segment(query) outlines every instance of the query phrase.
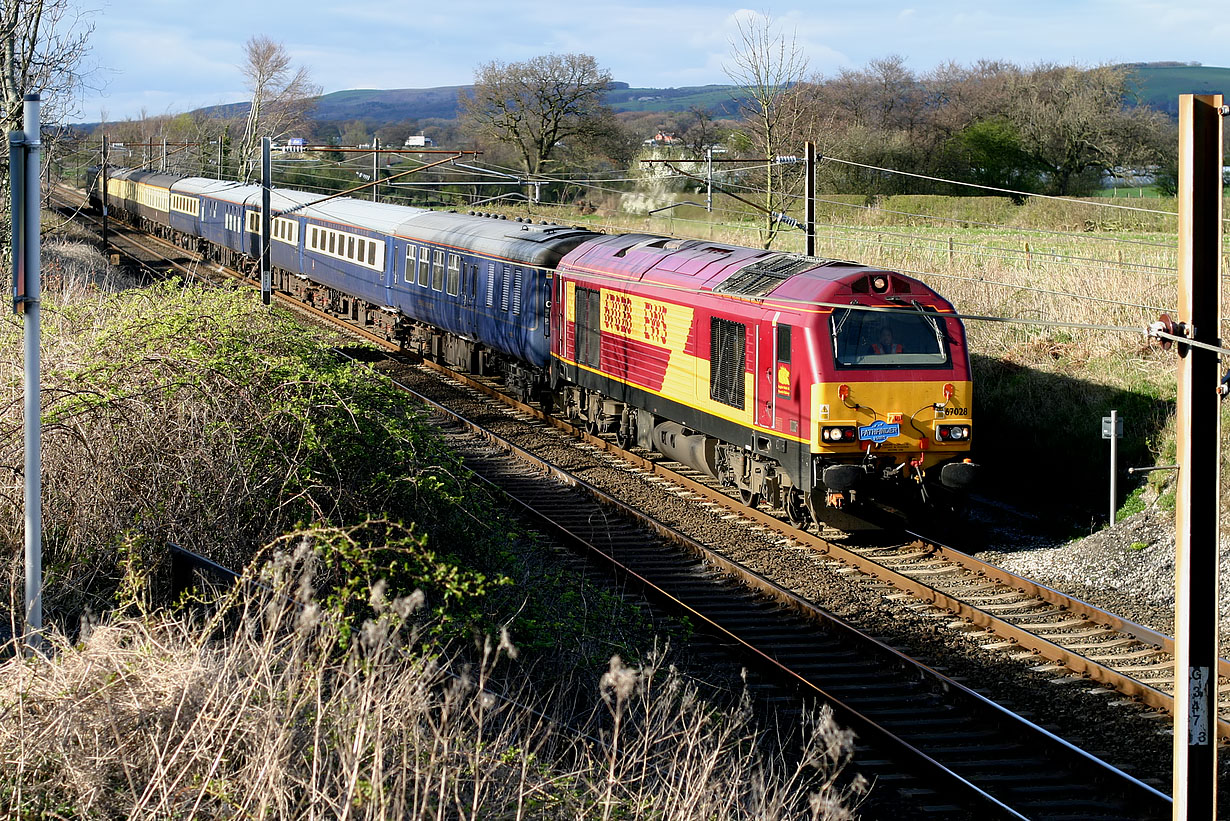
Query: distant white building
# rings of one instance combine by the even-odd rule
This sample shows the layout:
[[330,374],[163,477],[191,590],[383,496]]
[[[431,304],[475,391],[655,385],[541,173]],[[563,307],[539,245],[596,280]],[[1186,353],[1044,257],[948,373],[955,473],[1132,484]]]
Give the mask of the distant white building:
[[412,135],[407,137],[404,143],[404,147],[430,147],[435,145],[433,141],[421,134],[419,135]]

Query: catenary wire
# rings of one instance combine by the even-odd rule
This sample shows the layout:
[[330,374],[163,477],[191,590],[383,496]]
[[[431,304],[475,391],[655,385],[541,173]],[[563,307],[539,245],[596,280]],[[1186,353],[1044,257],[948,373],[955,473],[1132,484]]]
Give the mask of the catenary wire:
[[972,183],[957,181],[938,177],[886,168],[827,156],[823,156],[820,160],[864,168],[882,172],[955,185],[977,188],[1011,195],[1054,200],[1095,207],[1099,207],[1171,216],[1178,216],[1175,212],[1106,203],[1092,202],[1075,198],[1034,193]]

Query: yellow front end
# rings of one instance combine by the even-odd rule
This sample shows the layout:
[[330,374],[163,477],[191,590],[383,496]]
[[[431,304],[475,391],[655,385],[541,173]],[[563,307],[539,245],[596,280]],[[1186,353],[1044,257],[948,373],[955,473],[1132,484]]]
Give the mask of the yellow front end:
[[971,382],[919,381],[819,383],[812,387],[810,438],[812,453],[840,462],[862,460],[867,454],[898,463],[921,461],[920,467],[925,470],[938,464],[966,457],[970,449],[972,386]]

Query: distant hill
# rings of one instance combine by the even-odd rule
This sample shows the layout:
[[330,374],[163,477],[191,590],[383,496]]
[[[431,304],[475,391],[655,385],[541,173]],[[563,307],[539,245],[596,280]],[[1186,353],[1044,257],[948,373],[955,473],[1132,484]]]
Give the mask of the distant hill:
[[[313,115],[316,120],[329,122],[365,119],[378,124],[432,118],[455,119],[458,115],[458,97],[460,92],[469,90],[472,86],[447,86],[434,88],[381,90],[364,89],[333,92],[320,97]],[[625,83],[612,83],[604,101],[615,111],[635,111],[639,112],[703,110],[717,117],[733,116],[737,109],[736,86],[720,85],[677,88],[631,88]],[[248,103],[243,102],[210,107],[200,111],[209,116],[241,117],[247,115]]]
[[1230,68],[1171,64],[1148,63],[1144,64],[1127,64],[1136,77],[1136,90],[1142,103],[1177,117],[1178,111],[1178,97],[1182,94],[1225,94],[1230,97]]
[[[361,89],[333,92],[320,97],[313,116],[318,120],[328,122],[364,120],[375,126],[407,120],[441,119],[450,120],[458,117],[458,95],[472,86],[447,86],[434,88],[385,90]],[[1175,63],[1126,63],[1135,76],[1134,95],[1142,102],[1177,117],[1178,95],[1185,93],[1230,93],[1230,69]],[[675,88],[633,88],[622,82],[612,82],[604,101],[617,112],[680,112],[697,109],[718,117],[736,116],[738,88],[732,85],[711,85]],[[201,113],[211,116],[245,117],[250,104],[239,102],[202,109]]]

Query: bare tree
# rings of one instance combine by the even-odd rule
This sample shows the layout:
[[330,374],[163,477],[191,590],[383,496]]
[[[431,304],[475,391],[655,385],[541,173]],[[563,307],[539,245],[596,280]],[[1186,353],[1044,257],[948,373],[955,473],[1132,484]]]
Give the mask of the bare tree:
[[1129,88],[1129,70],[1122,66],[1103,65],[1088,69],[1042,64],[1020,77],[1009,99],[1008,117],[1020,131],[1022,146],[1049,179],[1051,191],[1062,196],[1086,193],[1100,185],[1101,175],[1123,166],[1146,163],[1160,155],[1162,138],[1168,133],[1165,115],[1144,107],[1130,108],[1123,104]]
[[42,96],[41,115],[45,122],[61,121],[74,113],[78,93],[83,89],[85,76],[83,61],[88,53],[88,40],[94,29],[93,21],[68,0],[0,0],[0,98],[2,125],[5,132],[20,129],[23,99],[27,94],[38,93]]
[[512,147],[518,152],[528,173],[537,174],[550,161],[561,143],[572,141],[589,144],[598,144],[609,138],[616,123],[609,109],[601,102],[612,75],[598,66],[594,57],[584,54],[552,54],[517,63],[489,62],[477,68],[472,95],[462,92],[458,99],[465,118],[484,136]]
[[309,70],[305,67],[293,68],[289,55],[283,45],[261,34],[249,39],[245,45],[245,61],[241,66],[246,86],[253,93],[244,131],[238,147],[241,177],[246,180],[253,176],[259,165],[259,148],[262,137],[275,137],[304,124],[321,91],[320,87],[311,81]]
[[804,82],[808,67],[807,58],[794,37],[784,35],[771,17],[766,15],[751,15],[738,18],[738,35],[732,43],[731,61],[725,68],[728,77],[740,88],[744,135],[752,149],[766,157],[759,202],[765,214],[761,236],[765,249],[770,247],[781,227],[780,214],[784,213],[791,194],[795,192],[802,178],[798,170],[774,162],[778,156],[796,154],[801,150],[809,125],[808,97],[811,87]]
[[[43,123],[63,123],[74,113],[88,70],[83,64],[88,52],[88,41],[94,27],[93,21],[68,0],[0,0],[0,134],[22,129],[24,96],[37,92],[41,96],[40,118]],[[9,169],[6,161],[0,164],[0,215],[0,258],[7,260],[10,250],[10,193]],[[50,154],[58,129],[46,131],[44,151]]]

